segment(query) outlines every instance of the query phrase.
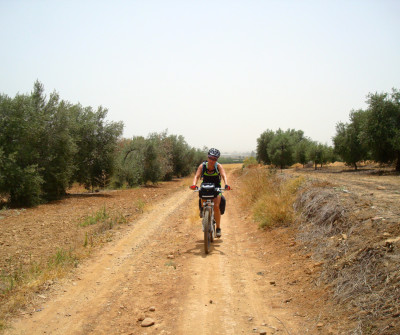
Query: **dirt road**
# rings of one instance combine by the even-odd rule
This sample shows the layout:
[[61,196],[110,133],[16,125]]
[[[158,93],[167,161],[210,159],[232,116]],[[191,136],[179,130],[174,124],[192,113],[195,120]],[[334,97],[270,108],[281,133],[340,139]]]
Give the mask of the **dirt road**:
[[[313,276],[304,274],[303,269],[308,261],[291,250],[295,243],[283,229],[268,233],[258,230],[239,209],[235,189],[226,195],[228,204],[222,223],[222,238],[216,241],[209,255],[204,254],[200,220],[197,216],[197,196],[184,185],[179,184],[180,190],[172,195],[157,202],[142,217],[120,233],[119,237],[100,250],[88,260],[82,263],[70,277],[38,296],[40,301],[31,313],[26,313],[12,323],[5,334],[261,334],[302,334],[329,333],[329,322],[318,319],[318,308],[329,308],[324,292],[310,294],[313,283]],[[150,327],[143,327],[143,319],[155,322]],[[234,177],[230,177],[235,188]]]

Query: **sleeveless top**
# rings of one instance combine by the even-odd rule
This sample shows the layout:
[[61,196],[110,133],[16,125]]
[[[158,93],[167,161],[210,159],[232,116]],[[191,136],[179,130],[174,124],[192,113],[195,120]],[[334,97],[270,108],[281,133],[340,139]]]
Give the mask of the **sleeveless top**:
[[204,162],[203,163],[203,171],[202,173],[203,183],[211,183],[215,185],[217,187],[221,187],[221,177],[220,173],[218,169],[218,163],[216,162],[213,170],[208,170],[208,162],[206,161]]

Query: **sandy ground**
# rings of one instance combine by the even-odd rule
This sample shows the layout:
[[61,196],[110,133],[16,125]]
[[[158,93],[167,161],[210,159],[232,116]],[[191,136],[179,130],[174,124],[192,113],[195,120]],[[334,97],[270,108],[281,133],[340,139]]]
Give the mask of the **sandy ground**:
[[[330,307],[327,294],[315,287],[312,280],[316,274],[303,272],[308,263],[312,267],[311,260],[294,252],[295,241],[288,231],[278,229],[269,233],[259,230],[239,208],[237,196],[234,190],[226,194],[228,205],[222,222],[223,236],[213,244],[210,254],[204,255],[200,218],[196,218],[197,195],[182,184],[176,183],[178,190],[156,202],[145,214],[120,233],[115,239],[78,267],[69,278],[54,285],[46,292],[40,294],[37,303],[13,322],[5,334],[252,334],[256,333],[277,334],[312,334],[333,332],[335,322],[320,319],[321,311]],[[155,324],[144,328],[142,320],[150,317]],[[237,184],[232,180],[233,189]]]

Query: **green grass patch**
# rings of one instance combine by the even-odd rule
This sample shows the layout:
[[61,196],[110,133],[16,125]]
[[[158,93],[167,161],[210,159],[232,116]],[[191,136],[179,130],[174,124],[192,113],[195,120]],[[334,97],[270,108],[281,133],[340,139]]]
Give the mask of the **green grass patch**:
[[48,267],[49,269],[68,266],[66,267],[76,267],[78,263],[78,260],[76,256],[74,256],[71,250],[67,251],[63,249],[58,249],[56,253],[52,256],[48,262]]
[[82,221],[84,222],[79,223],[79,226],[84,227],[85,227],[96,224],[100,222],[103,222],[108,219],[109,216],[108,215],[105,207],[104,207],[98,211],[93,215],[88,216]]
[[[78,263],[78,257],[75,256],[71,250],[58,249],[55,254],[50,257],[47,262],[41,264],[33,262],[23,269],[22,264],[11,266],[9,267],[14,269],[8,272],[3,270],[0,274],[0,297],[8,294],[20,286],[29,282],[38,281],[40,282],[40,277],[47,273],[56,271],[57,272],[61,269],[76,267]],[[11,258],[9,261],[11,265],[12,261]]]
[[[89,231],[85,231],[85,234],[83,243],[83,247],[94,246],[105,231],[111,230],[116,225],[123,224],[127,224],[127,219],[121,212],[117,211],[107,211],[105,207],[103,207],[92,215],[86,216],[84,220],[77,224],[81,227],[85,227],[94,226],[95,228]],[[106,241],[110,241],[110,236],[106,236]]]
[[[86,216],[83,221],[78,224],[81,227],[85,227],[94,225],[98,224],[102,225],[105,229],[104,230],[108,229],[112,229],[115,224],[122,224],[127,223],[127,220],[123,214],[118,211],[112,212],[108,212],[105,207],[103,207],[92,215]],[[139,207],[143,212],[144,205],[144,201],[142,207],[139,203]]]
[[175,262],[171,261],[169,261],[165,263],[165,266],[170,266],[174,268],[175,269],[176,269],[176,265]]
[[143,213],[146,205],[146,202],[144,200],[140,199],[139,198],[136,202],[136,206],[138,207],[136,207],[139,213]]

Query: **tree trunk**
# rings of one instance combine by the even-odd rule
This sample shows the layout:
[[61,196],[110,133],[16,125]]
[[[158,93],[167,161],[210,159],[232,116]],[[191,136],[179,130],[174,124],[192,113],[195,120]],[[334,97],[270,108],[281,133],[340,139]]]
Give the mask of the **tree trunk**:
[[400,151],[398,151],[397,154],[397,158],[396,171],[399,172],[400,172]]
[[355,170],[356,172],[358,168],[356,163],[353,163],[355,168]]

